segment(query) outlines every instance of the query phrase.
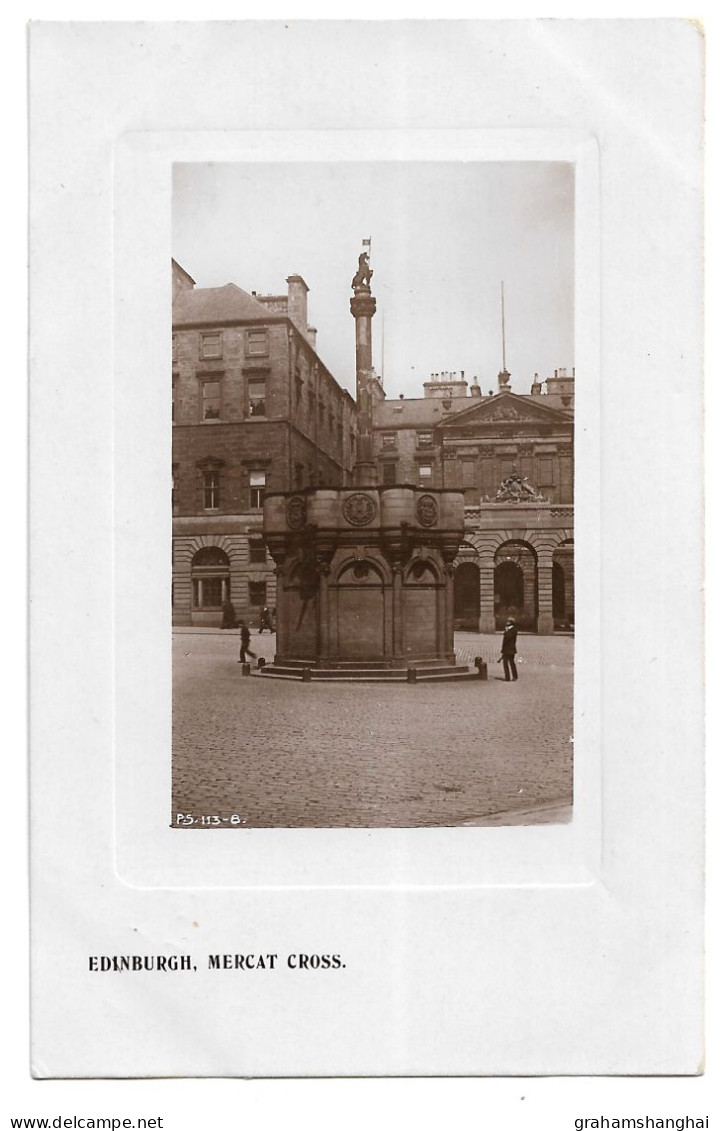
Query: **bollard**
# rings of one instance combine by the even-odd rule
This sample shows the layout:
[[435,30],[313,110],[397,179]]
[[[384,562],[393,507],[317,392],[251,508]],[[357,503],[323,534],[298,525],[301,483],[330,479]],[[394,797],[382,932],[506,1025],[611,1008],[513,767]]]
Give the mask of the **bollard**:
[[302,681],[311,681],[312,677],[312,672],[310,667],[304,667],[302,670]]
[[251,673],[251,665],[247,662],[243,662],[241,666],[241,677],[249,677]]
[[259,657],[257,661],[257,667],[260,671],[261,670],[263,669],[266,663],[266,659],[263,657]]
[[487,664],[482,657],[475,657],[474,662],[475,665],[478,670],[478,676],[480,680],[487,681],[488,677],[488,671]]
[[417,683],[417,669],[413,666],[409,666],[407,670],[407,683]]

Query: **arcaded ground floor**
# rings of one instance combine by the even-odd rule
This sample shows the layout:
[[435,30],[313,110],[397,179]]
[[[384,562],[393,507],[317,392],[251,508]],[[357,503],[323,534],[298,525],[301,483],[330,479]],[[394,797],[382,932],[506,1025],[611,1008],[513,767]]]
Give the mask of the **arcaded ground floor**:
[[[309,683],[240,676],[237,632],[178,629],[174,630],[173,824],[199,831],[217,824],[200,818],[220,818],[221,827],[412,827],[569,821],[572,801],[573,639],[567,636],[520,636],[517,683],[504,683],[498,662],[500,636],[456,633],[458,663],[470,663],[477,654],[489,660],[489,680],[442,684],[357,684]],[[268,659],[274,655],[275,635],[253,635],[251,648]],[[194,823],[178,822],[177,814],[192,815]]]

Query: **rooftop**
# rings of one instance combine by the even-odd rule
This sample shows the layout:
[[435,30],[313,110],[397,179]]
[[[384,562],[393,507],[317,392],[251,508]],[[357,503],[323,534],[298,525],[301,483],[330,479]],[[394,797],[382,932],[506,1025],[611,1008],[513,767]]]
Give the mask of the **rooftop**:
[[265,305],[233,283],[229,283],[222,287],[186,289],[179,292],[173,304],[173,325],[204,323],[269,321],[275,318],[279,320],[284,316],[271,313]]

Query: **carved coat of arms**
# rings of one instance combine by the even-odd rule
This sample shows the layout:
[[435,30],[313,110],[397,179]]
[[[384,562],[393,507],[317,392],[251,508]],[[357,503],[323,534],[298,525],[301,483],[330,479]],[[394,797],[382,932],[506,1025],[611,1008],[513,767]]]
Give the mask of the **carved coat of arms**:
[[300,496],[294,496],[286,503],[286,519],[288,527],[294,530],[300,529],[306,524],[306,501]]
[[350,524],[359,526],[366,525],[374,519],[376,512],[376,505],[373,499],[368,495],[360,493],[356,493],[349,496],[345,501],[342,508],[343,514],[346,519]]
[[416,507],[416,512],[418,521],[422,526],[429,527],[436,524],[438,517],[438,507],[437,502],[431,495],[423,495],[417,500]]
[[541,502],[545,501],[543,496],[532,487],[527,478],[517,473],[509,476],[501,481],[493,501],[517,503],[524,502]]

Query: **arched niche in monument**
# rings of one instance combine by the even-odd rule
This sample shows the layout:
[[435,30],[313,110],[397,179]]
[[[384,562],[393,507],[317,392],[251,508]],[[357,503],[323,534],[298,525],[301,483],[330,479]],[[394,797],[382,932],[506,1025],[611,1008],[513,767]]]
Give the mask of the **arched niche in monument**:
[[366,559],[359,559],[344,565],[336,580],[336,605],[335,614],[338,654],[349,661],[369,660],[377,662],[382,660],[386,652],[385,625],[386,587],[381,571],[375,563]]

